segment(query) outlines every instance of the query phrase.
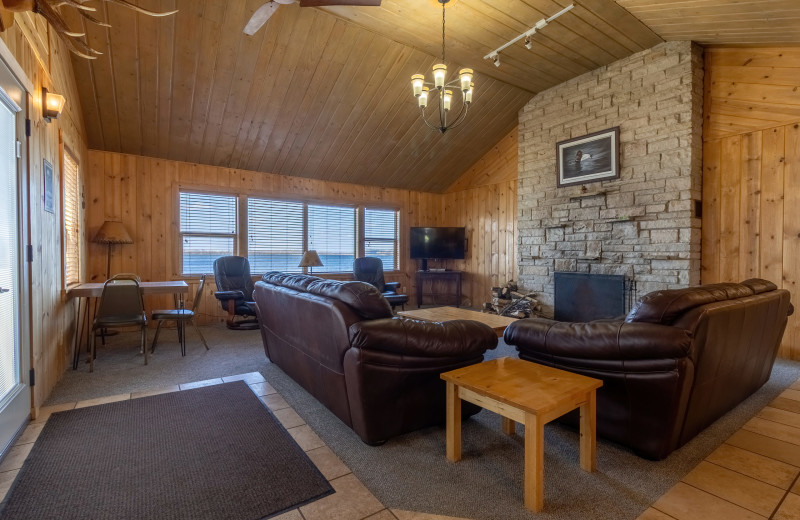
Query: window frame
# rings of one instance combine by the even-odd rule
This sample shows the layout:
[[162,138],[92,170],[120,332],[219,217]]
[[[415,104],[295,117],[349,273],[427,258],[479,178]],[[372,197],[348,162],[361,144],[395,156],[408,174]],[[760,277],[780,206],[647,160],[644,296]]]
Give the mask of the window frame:
[[[239,255],[242,247],[241,225],[242,211],[241,205],[242,196],[234,192],[230,192],[223,190],[218,191],[180,186],[176,189],[175,202],[175,223],[176,235],[178,247],[173,249],[176,251],[176,263],[177,267],[175,276],[182,279],[187,278],[200,277],[201,273],[185,273],[184,268],[183,236],[211,237],[227,237],[232,236],[233,240],[233,255]],[[181,230],[181,203],[180,199],[182,193],[186,193],[202,195],[230,197],[234,199],[236,204],[235,213],[236,220],[233,235],[218,233],[183,233]]]
[[[84,269],[82,263],[85,257],[83,249],[84,224],[85,194],[82,182],[81,164],[77,156],[64,142],[60,141],[59,165],[61,172],[61,190],[61,223],[62,289],[66,290],[71,287],[78,285],[84,281]],[[67,173],[66,164],[67,159],[74,163],[76,171],[75,217],[77,228],[77,236],[76,240],[77,250],[77,280],[67,280],[68,269],[67,238],[69,234],[67,227],[67,203],[66,190],[67,186],[66,177]]]
[[401,218],[402,212],[395,208],[391,208],[369,205],[363,205],[358,207],[358,236],[357,240],[359,248],[358,256],[362,257],[366,256],[366,246],[367,242],[366,231],[366,214],[367,210],[378,211],[390,211],[394,213],[395,231],[393,239],[372,238],[371,241],[389,243],[394,243],[394,252],[395,264],[388,270],[384,265],[384,272],[393,272],[401,270],[401,256],[400,252],[401,236]]
[[[364,234],[364,209],[394,211],[397,216],[396,251],[397,265],[390,269],[385,269],[384,272],[390,274],[401,272],[405,265],[405,259],[401,253],[405,237],[402,231],[405,215],[399,206],[391,204],[376,204],[372,201],[339,200],[311,197],[303,198],[288,196],[276,196],[270,193],[256,192],[245,192],[236,188],[216,187],[176,184],[173,199],[175,203],[175,222],[174,229],[178,247],[172,249],[176,252],[174,263],[175,279],[189,279],[198,278],[199,274],[183,274],[183,253],[182,234],[180,230],[180,193],[187,192],[211,195],[232,196],[237,199],[237,216],[234,255],[249,257],[248,200],[255,199],[299,203],[304,205],[304,218],[303,237],[304,251],[308,249],[308,205],[351,207],[355,209],[356,229],[356,247],[354,252],[356,258],[364,256],[365,247]],[[331,278],[341,278],[348,275],[352,277],[353,273],[344,271],[326,271],[324,266],[313,269],[313,274],[327,276]],[[309,274],[309,268],[302,268],[301,274]],[[254,276],[264,274],[253,272]]]

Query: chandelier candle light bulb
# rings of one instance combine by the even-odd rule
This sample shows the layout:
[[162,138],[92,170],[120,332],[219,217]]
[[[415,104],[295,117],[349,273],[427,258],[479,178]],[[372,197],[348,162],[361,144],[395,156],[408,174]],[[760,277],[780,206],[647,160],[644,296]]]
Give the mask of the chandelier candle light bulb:
[[[426,83],[424,74],[414,74],[411,78],[413,94],[417,99],[422,118],[427,126],[442,133],[461,124],[465,119],[470,105],[473,99],[474,83],[474,71],[470,68],[461,68],[458,73],[458,77],[451,81],[447,82],[447,70],[445,50],[445,6],[452,0],[437,0],[442,6],[442,61],[432,66],[433,78],[433,83]],[[428,104],[428,97],[431,87],[435,88],[438,95],[439,106],[438,104],[439,119],[438,124],[430,122],[427,117],[425,110]],[[451,123],[448,125],[448,115],[453,107],[453,87],[457,87],[461,95],[461,106]]]

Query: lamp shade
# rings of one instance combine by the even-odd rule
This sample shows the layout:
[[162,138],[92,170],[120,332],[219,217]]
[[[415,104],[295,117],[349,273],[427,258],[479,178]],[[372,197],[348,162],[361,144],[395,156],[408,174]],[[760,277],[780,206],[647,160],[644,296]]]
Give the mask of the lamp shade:
[[302,258],[298,267],[315,267],[324,266],[319,256],[315,250],[309,250],[304,253]]
[[133,241],[122,223],[115,221],[105,221],[96,234],[93,240],[94,242],[108,244],[131,244]]

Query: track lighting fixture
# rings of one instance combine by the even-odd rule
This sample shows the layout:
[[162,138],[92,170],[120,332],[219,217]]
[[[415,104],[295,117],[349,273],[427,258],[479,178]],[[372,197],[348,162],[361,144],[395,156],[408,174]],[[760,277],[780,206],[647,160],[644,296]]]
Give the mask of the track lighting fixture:
[[574,7],[574,3],[569,5],[554,15],[546,19],[541,19],[530,29],[484,56],[484,59],[491,59],[496,67],[500,67],[500,58],[499,53],[520,40],[524,38],[525,47],[530,50],[533,46],[533,41],[532,37],[539,31],[548,25],[552,21],[569,11]]

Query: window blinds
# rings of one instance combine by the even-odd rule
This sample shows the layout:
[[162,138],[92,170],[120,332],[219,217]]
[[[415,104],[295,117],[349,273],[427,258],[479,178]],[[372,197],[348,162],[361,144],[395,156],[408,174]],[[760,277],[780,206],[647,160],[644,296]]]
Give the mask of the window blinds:
[[179,201],[180,227],[182,246],[182,270],[184,274],[200,274],[213,272],[213,263],[216,258],[234,254],[237,223],[237,198],[233,196],[181,192]]
[[304,203],[250,198],[248,202],[248,255],[252,273],[263,273],[271,271],[294,272],[301,272],[302,268],[298,267],[304,251]]
[[354,207],[317,205],[308,205],[308,249],[317,251],[323,264],[319,271],[326,272],[352,272],[356,249],[356,211]]
[[387,210],[364,208],[364,256],[381,258],[385,270],[397,270],[398,246],[397,238],[398,234],[398,212],[394,210]]
[[81,212],[80,203],[80,182],[78,164],[69,153],[64,153],[63,162],[64,236],[64,286],[80,283],[80,264],[81,260],[80,241]]

